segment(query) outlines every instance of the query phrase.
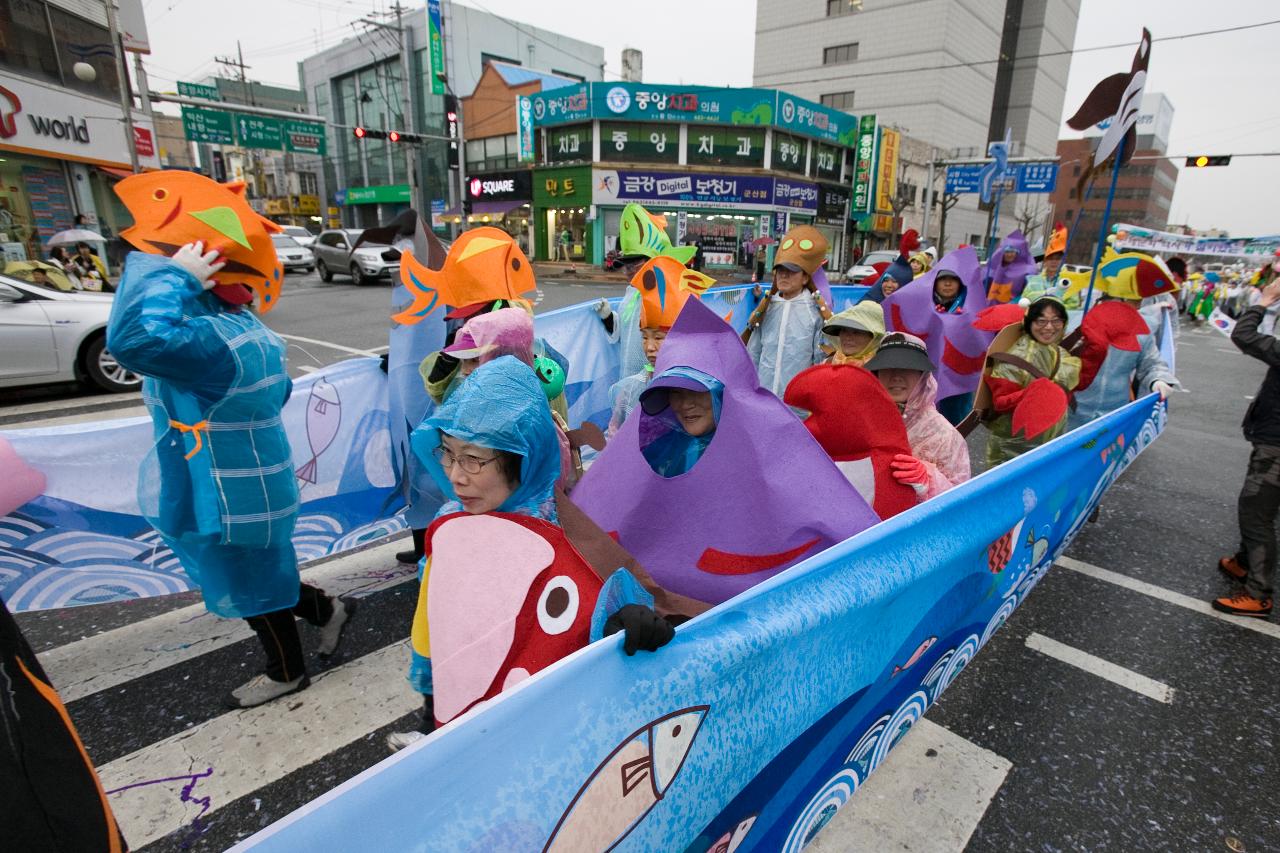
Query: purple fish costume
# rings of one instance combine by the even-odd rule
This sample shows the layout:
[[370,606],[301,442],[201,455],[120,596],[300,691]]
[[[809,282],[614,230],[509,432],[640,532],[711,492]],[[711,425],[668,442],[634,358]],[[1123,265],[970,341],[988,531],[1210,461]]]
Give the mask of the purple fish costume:
[[[981,285],[979,260],[972,246],[954,250],[943,257],[934,268],[889,296],[883,304],[887,329],[915,335],[925,341],[938,383],[938,400],[973,394],[979,386],[987,350],[996,333],[975,329],[972,324],[978,313],[989,306]],[[934,281],[941,272],[949,272],[961,279],[963,299],[961,306],[948,313],[939,312],[933,296]]]
[[[987,299],[993,303],[1006,303],[1017,300],[1026,286],[1027,277],[1039,274],[1039,268],[1029,250],[1026,238],[1020,231],[1016,230],[1005,237],[986,264],[982,281],[987,290]],[[1004,264],[1004,251],[1012,249],[1018,253],[1010,264]]]
[[659,419],[638,407],[576,487],[572,498],[598,525],[618,538],[663,588],[710,603],[722,602],[792,565],[877,523],[876,515],[785,404],[759,385],[755,369],[736,332],[699,300],[689,300],[660,351],[653,384],[660,384],[665,371],[682,368],[705,374],[723,385],[717,429],[700,457],[688,472],[668,479],[654,472],[641,451],[642,437],[652,437]]

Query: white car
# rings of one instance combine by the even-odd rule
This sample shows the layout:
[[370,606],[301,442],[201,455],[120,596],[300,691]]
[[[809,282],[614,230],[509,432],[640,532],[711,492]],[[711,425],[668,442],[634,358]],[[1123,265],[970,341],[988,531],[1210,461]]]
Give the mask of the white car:
[[301,270],[305,273],[311,273],[315,267],[315,258],[311,250],[298,243],[293,237],[283,234],[275,234],[271,237],[277,255],[283,266],[286,274],[296,270]]
[[141,389],[142,377],[122,367],[105,348],[106,328],[113,301],[112,294],[83,292],[62,292],[0,274],[0,388],[73,381],[88,382],[107,391],[124,392]]
[[898,252],[891,250],[876,250],[868,253],[846,272],[846,282],[853,284],[874,284],[877,273],[872,265],[878,263],[892,263],[898,256]]
[[304,248],[309,248],[317,236],[305,228],[300,226],[293,226],[285,225],[283,229],[282,233],[291,238]]

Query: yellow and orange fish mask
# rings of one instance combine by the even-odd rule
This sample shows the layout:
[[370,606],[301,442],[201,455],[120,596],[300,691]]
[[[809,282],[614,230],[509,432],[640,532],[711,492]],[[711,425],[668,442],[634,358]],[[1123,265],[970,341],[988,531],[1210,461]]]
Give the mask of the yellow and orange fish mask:
[[640,318],[640,328],[670,328],[689,298],[694,295],[699,296],[715,284],[715,280],[704,274],[685,267],[678,259],[668,256],[659,256],[648,261],[639,269],[631,281],[631,286],[637,289],[642,295]]
[[262,312],[272,310],[278,301],[283,280],[283,267],[277,256],[271,235],[282,231],[282,227],[254,212],[245,199],[243,181],[223,184],[193,172],[174,170],[133,175],[119,182],[114,189],[132,216],[135,224],[121,232],[121,237],[143,252],[170,256],[185,244],[202,241],[206,248],[218,250],[226,265],[213,278],[220,285],[245,285],[257,294]]
[[402,254],[400,268],[401,281],[414,299],[409,307],[393,315],[392,320],[402,325],[412,325],[420,322],[441,306],[460,307],[503,300],[519,305],[530,305],[526,295],[536,291],[536,282],[531,263],[510,235],[498,228],[482,227],[464,232],[450,247],[442,269],[431,270],[408,252]]

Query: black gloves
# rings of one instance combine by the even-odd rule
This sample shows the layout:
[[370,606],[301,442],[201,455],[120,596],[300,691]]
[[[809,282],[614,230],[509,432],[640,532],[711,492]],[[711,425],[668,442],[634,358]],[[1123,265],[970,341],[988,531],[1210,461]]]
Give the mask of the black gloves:
[[604,634],[608,636],[620,631],[624,631],[624,651],[629,656],[634,655],[637,650],[654,651],[671,641],[674,636],[674,628],[669,622],[648,607],[636,604],[628,604],[612,614],[605,623]]
[[380,362],[379,367],[384,374],[388,373],[389,367],[389,353],[383,353],[380,357]]
[[432,383],[439,383],[445,379],[456,370],[460,363],[459,359],[447,353],[440,352],[427,380]]

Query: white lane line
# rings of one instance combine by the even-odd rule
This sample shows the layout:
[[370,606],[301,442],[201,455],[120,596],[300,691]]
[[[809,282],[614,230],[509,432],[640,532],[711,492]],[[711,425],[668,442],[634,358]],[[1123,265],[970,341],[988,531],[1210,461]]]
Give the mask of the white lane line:
[[834,817],[806,849],[807,853],[880,853],[884,851],[962,851],[1013,765],[1006,759],[955,734],[925,718],[914,725],[850,801]]
[[144,404],[132,407],[106,410],[28,420],[4,425],[0,430],[20,430],[85,423],[104,423],[112,421],[146,416],[149,412]]
[[130,846],[135,850],[186,826],[194,835],[216,810],[311,763],[385,725],[422,707],[421,699],[403,680],[410,654],[406,639],[316,676],[308,690],[250,709],[227,713],[97,768],[105,791],[119,791],[110,795],[110,805]]
[[287,340],[325,347],[331,349],[356,355],[375,357],[380,353],[370,350],[358,349],[335,343],[293,335],[285,334],[277,332],[279,336]]
[[139,392],[126,392],[118,394],[85,396],[44,401],[0,407],[0,414],[7,415],[40,414],[78,408],[101,407],[98,411],[110,411],[113,406],[127,406],[141,401]]
[[[174,610],[42,652],[39,658],[65,703],[73,701],[194,658],[254,635],[243,620],[219,618],[208,612],[202,603]],[[416,566],[396,564],[394,553],[405,545],[403,541],[395,541],[320,564],[301,573],[304,580],[332,594],[367,594],[416,579]]]
[[385,345],[373,348],[368,351],[371,353],[376,354],[380,354],[389,351],[389,345]]
[[1093,578],[1107,582],[1225,622],[1234,626],[1254,631],[1280,640],[1280,624],[1257,618],[1232,616],[1212,609],[1208,601],[1194,598],[1149,583],[1064,556],[1057,559],[1057,565]]
[[297,368],[300,372],[305,373],[311,373],[316,371],[320,369],[319,367],[311,365],[299,365]]
[[1028,648],[1129,689],[1139,694],[1166,704],[1172,703],[1174,692],[1171,687],[1148,677],[1037,633],[1031,633],[1024,642]]

